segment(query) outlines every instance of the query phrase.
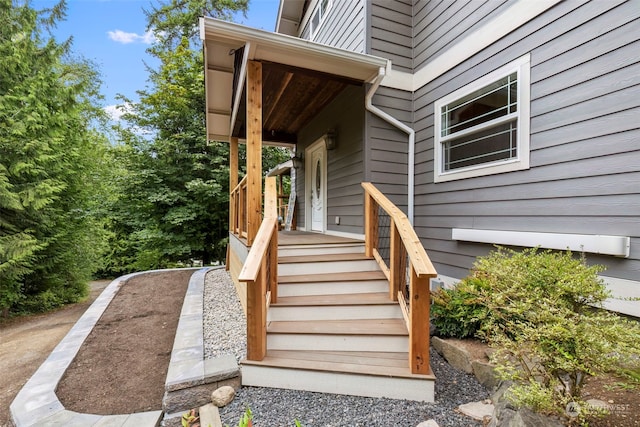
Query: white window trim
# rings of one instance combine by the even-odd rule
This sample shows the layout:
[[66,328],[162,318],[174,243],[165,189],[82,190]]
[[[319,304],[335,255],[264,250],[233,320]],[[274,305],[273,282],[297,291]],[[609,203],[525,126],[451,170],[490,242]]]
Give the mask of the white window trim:
[[[527,54],[438,100],[434,104],[434,183],[443,182],[527,169],[529,168],[530,108],[530,54]],[[477,165],[445,172],[443,168],[443,146],[441,134],[442,125],[440,112],[441,107],[465,96],[515,72],[518,73],[517,133],[517,157],[514,159]]]

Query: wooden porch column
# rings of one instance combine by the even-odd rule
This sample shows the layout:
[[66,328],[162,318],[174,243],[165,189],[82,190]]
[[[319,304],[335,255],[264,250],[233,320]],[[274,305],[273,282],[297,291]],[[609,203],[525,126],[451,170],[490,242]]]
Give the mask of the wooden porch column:
[[262,103],[262,63],[254,61],[247,61],[247,108],[246,139],[247,175],[247,244],[251,245],[258,231],[262,218]]

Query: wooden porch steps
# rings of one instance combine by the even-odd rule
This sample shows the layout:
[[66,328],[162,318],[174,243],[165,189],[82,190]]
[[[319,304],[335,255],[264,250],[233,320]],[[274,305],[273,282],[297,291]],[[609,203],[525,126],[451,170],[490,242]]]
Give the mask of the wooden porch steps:
[[321,245],[305,245],[305,251],[296,250],[290,245],[285,253],[279,247],[278,268],[278,300],[271,303],[267,315],[267,354],[262,361],[242,361],[242,381],[244,385],[274,387],[340,394],[428,401],[434,400],[434,377],[430,375],[413,375],[409,366],[409,335],[400,306],[389,298],[389,282],[375,260],[365,256],[362,244],[348,242],[341,248],[339,242],[328,248]]

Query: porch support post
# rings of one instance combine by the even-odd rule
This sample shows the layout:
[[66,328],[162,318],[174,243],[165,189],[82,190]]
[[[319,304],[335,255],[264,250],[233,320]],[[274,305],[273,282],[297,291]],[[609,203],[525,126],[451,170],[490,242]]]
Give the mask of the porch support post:
[[247,244],[251,245],[258,231],[262,218],[262,103],[262,63],[254,61],[247,61],[247,108],[246,139],[247,175]]

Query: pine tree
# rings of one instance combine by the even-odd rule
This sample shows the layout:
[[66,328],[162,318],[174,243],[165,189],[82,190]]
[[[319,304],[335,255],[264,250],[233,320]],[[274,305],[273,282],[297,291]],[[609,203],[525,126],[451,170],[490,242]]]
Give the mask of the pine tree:
[[97,75],[90,63],[70,59],[71,40],[61,43],[43,35],[64,15],[64,2],[50,10],[37,13],[28,3],[17,5],[10,0],[0,0],[0,80],[0,310],[6,314],[10,309],[46,309],[77,300],[86,294],[86,283],[97,260],[92,234],[95,225],[88,211],[91,178],[95,160],[104,141],[91,124],[100,115],[94,104],[97,94]]

